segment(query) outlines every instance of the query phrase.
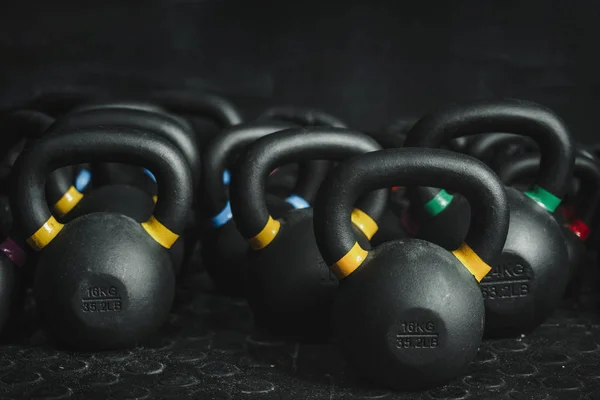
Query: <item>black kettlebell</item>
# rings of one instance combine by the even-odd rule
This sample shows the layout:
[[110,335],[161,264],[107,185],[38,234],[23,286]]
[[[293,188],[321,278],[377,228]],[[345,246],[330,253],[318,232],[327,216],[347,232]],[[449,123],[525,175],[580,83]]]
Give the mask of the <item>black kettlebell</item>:
[[[240,234],[232,217],[228,188],[221,176],[234,157],[250,144],[261,137],[296,126],[288,122],[270,121],[256,121],[235,126],[225,130],[208,143],[204,151],[203,160],[204,207],[210,223],[203,235],[202,258],[205,267],[219,291],[229,296],[245,297],[246,282],[248,243]],[[270,213],[279,216],[292,209],[308,207],[327,171],[321,163],[317,164],[306,163],[299,168],[297,183],[291,194],[284,199],[273,195],[267,195],[267,203]]]
[[[179,119],[167,115],[140,109],[120,108],[113,103],[109,103],[104,106],[99,104],[87,111],[73,112],[59,119],[50,129],[52,133],[85,129],[101,126],[128,127],[154,133],[168,139],[182,152],[192,172],[194,191],[199,191],[201,162],[197,143],[193,132],[181,125]],[[88,213],[103,211],[127,215],[141,223],[152,215],[157,184],[145,173],[143,168],[112,163],[94,163],[94,176],[109,177],[115,182],[100,179],[97,187],[87,195],[85,201],[80,202],[68,217],[72,219]],[[180,274],[183,261],[191,254],[193,243],[185,239],[194,240],[195,235],[187,228],[182,240],[176,242],[170,251],[175,268],[176,276]],[[113,173],[122,172],[124,176],[131,176],[128,171],[137,171],[137,178],[133,181],[116,178]],[[188,228],[194,229],[194,221],[188,217]],[[140,183],[140,177],[144,183]]]
[[[524,193],[512,188],[507,188],[510,210],[510,228],[502,255],[493,266],[493,270],[481,283],[486,309],[486,334],[490,336],[511,336],[530,331],[539,325],[557,305],[562,297],[568,278],[568,258],[566,244],[562,230],[552,215],[568,188],[572,175],[574,160],[574,148],[569,131],[560,118],[546,108],[533,103],[513,100],[480,102],[465,106],[456,106],[424,117],[414,126],[406,141],[406,147],[436,147],[453,137],[491,132],[504,132],[518,134],[532,138],[539,145],[541,157],[540,173],[533,186]],[[412,210],[417,211],[422,230],[418,236],[440,244],[447,249],[456,249],[466,233],[465,221],[469,220],[469,208],[464,200],[437,189],[423,187],[408,191]]]
[[[279,165],[312,159],[338,161],[354,155],[380,149],[376,141],[364,134],[339,128],[311,127],[285,130],[259,139],[245,149],[239,158],[233,174],[230,191],[233,217],[240,232],[250,245],[248,280],[248,299],[255,316],[256,324],[270,332],[301,340],[322,340],[329,335],[329,313],[337,282],[323,262],[314,239],[313,229],[312,208],[292,210],[276,219],[269,213],[265,197],[266,182],[269,171]],[[386,207],[387,191],[378,191],[367,195],[353,213],[353,220],[358,228],[356,234],[363,242],[371,238],[377,230],[377,221]]]
[[[364,376],[377,383],[397,390],[422,389],[446,383],[460,376],[475,357],[483,334],[485,314],[483,301],[478,283],[491,269],[490,265],[498,259],[508,232],[509,214],[507,195],[501,182],[487,166],[473,158],[444,150],[407,148],[383,150],[358,156],[342,163],[329,174],[317,196],[314,213],[314,230],[318,247],[326,263],[340,281],[332,312],[332,323],[335,337],[347,361]],[[433,185],[461,193],[471,202],[473,215],[465,242],[453,253],[433,243],[418,239],[405,239],[387,242],[372,249],[366,248],[356,240],[352,227],[350,215],[359,197],[369,191],[396,185]]]
[[[123,128],[99,128],[62,133],[58,135],[48,135],[23,152],[16,163],[15,190],[11,201],[30,248],[41,253],[36,268],[34,292],[37,305],[46,327],[58,340],[71,347],[83,350],[98,350],[132,346],[156,331],[166,321],[174,298],[174,280],[173,267],[167,250],[177,241],[192,201],[192,178],[185,158],[169,141],[154,134]],[[132,162],[154,171],[158,180],[158,200],[152,216],[142,224],[122,214],[100,212],[83,215],[63,225],[52,216],[44,198],[44,180],[48,171],[64,166],[87,162],[106,162]]]
[[[587,249],[586,242],[591,232],[590,228],[596,213],[600,198],[600,165],[597,161],[582,154],[576,154],[573,175],[580,180],[581,184],[580,192],[576,199],[571,199],[574,206],[571,210],[565,212],[563,204],[555,210],[554,217],[562,228],[567,247],[569,274],[569,283],[566,294],[570,297],[576,296],[579,292],[583,272],[587,264]],[[540,161],[539,155],[533,154],[525,154],[507,159],[505,163],[497,169],[498,175],[506,185],[512,185],[524,178],[533,178],[539,173]]]

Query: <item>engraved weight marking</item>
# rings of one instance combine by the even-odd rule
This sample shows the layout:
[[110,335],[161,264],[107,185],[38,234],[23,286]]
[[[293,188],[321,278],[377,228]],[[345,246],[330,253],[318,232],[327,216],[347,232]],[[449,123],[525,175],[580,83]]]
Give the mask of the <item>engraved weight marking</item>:
[[506,264],[501,264],[496,267],[480,282],[483,299],[509,299],[526,297],[530,292],[530,283],[531,277],[527,276],[527,268],[519,263],[515,264],[508,263]]
[[111,286],[109,287],[88,287],[85,292],[88,296],[81,299],[83,312],[117,312],[122,310],[122,297],[118,296],[117,287]]
[[421,322],[417,321],[405,321],[400,326],[400,332],[396,336],[396,347],[399,349],[428,349],[437,348],[439,344],[439,335],[436,331],[434,322],[432,321]]

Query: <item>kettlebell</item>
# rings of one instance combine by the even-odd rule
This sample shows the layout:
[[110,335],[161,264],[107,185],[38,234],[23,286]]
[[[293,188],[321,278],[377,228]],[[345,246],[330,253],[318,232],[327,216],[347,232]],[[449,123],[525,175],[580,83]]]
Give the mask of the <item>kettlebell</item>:
[[[479,102],[464,106],[457,106],[423,117],[413,128],[407,138],[406,147],[436,147],[453,137],[489,132],[502,132],[518,134],[532,138],[539,146],[541,155],[540,172],[533,186],[524,193],[512,188],[507,188],[510,210],[510,228],[502,255],[493,266],[492,271],[481,283],[486,309],[486,335],[491,336],[512,336],[531,331],[541,323],[557,305],[562,297],[568,277],[568,258],[566,244],[562,230],[552,215],[568,188],[572,175],[574,160],[574,147],[570,133],[560,118],[546,108],[533,103],[513,100]],[[469,208],[464,200],[450,195],[444,190],[421,187],[408,192],[411,203],[410,209],[416,211],[421,228],[419,237],[428,239],[448,249],[456,249],[466,232],[465,221],[469,220]]]
[[[567,296],[574,297],[578,295],[583,272],[588,262],[586,242],[590,234],[590,226],[596,213],[600,198],[600,165],[597,161],[582,154],[576,154],[573,176],[581,181],[580,191],[576,199],[571,199],[573,204],[579,199],[579,204],[574,204],[571,210],[565,211],[562,205],[558,207],[553,216],[562,228],[567,247],[569,274],[569,283],[567,287]],[[507,185],[512,185],[524,178],[533,178],[539,173],[540,157],[535,154],[526,154],[510,158],[497,171],[500,178]]]
[[[225,130],[208,143],[204,151],[203,162],[204,205],[210,225],[203,233],[201,255],[206,269],[218,290],[225,295],[236,297],[245,297],[246,281],[248,244],[239,232],[232,215],[227,186],[221,176],[233,158],[252,142],[267,135],[296,126],[290,122],[270,121],[256,121],[231,127]],[[270,212],[278,216],[291,209],[308,207],[326,173],[322,163],[316,164],[306,163],[300,166],[296,187],[285,199],[267,194],[267,204]]]
[[[348,363],[365,377],[384,386],[399,390],[425,389],[446,383],[460,376],[475,357],[482,338],[485,317],[484,306],[478,282],[491,270],[490,265],[498,259],[508,232],[509,216],[508,199],[503,185],[489,168],[474,158],[444,150],[408,148],[383,150],[360,155],[343,162],[329,174],[317,196],[314,213],[314,229],[317,245],[330,270],[340,281],[331,315],[334,337]],[[465,240],[457,250],[451,252],[433,243],[419,239],[405,239],[387,242],[372,249],[367,248],[355,239],[350,216],[357,200],[366,192],[396,185],[429,185],[446,188],[463,194],[472,204],[472,222]]]
[[[126,128],[97,127],[78,131],[64,131],[57,135],[48,135],[23,152],[16,163],[15,189],[11,204],[30,247],[40,253],[36,268],[34,289],[35,299],[46,328],[56,339],[72,348],[90,351],[134,346],[157,330],[166,321],[174,298],[174,278],[172,262],[167,251],[178,239],[192,201],[192,180],[188,165],[182,153],[166,139],[154,134]],[[158,181],[158,199],[153,215],[142,224],[125,215],[107,212],[98,212],[80,216],[63,225],[52,216],[44,198],[44,182],[47,172],[60,167],[86,162],[130,162],[154,171]]]
[[[73,112],[61,118],[50,128],[50,132],[61,132],[92,128],[99,126],[129,127],[157,134],[168,139],[182,152],[192,172],[194,191],[199,190],[200,170],[201,169],[199,150],[192,131],[181,126],[177,119],[165,115],[139,109],[112,108],[113,102],[105,106],[78,112]],[[69,217],[72,219],[88,213],[101,211],[125,214],[141,223],[151,216],[154,208],[154,197],[156,193],[156,183],[139,166],[125,166],[121,164],[94,164],[94,178],[98,175],[115,179],[115,182],[101,181],[98,187],[87,195],[85,200],[75,207]],[[187,229],[181,240],[177,241],[170,251],[175,268],[176,276],[180,274],[183,262],[190,256],[195,238],[193,217],[189,217]],[[143,177],[145,184],[140,184],[138,179],[133,181],[114,178],[113,172],[122,172],[128,177],[128,170],[137,171],[137,177]],[[108,176],[102,171],[109,171]]]
[[[309,127],[284,130],[264,137],[249,145],[240,156],[234,170],[230,190],[233,217],[240,232],[250,245],[247,293],[249,303],[254,313],[256,325],[272,333],[303,341],[322,341],[329,336],[329,313],[337,282],[323,262],[314,238],[312,208],[291,210],[276,219],[269,212],[265,197],[265,186],[269,171],[279,165],[304,161],[311,159],[339,161],[354,155],[380,149],[376,141],[367,135],[341,128],[319,127]],[[385,210],[387,199],[387,191],[377,191],[366,196],[353,213],[353,220],[358,229],[356,234],[363,242],[371,238],[377,230],[377,220]]]

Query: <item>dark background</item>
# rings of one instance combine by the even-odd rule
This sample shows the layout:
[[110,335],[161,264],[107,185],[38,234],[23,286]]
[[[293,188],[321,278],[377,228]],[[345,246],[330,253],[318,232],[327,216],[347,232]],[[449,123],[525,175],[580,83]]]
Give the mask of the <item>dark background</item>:
[[398,118],[412,119],[445,104],[483,98],[521,98],[542,103],[557,111],[567,122],[578,139],[591,144],[597,137],[600,58],[600,1],[514,1],[493,2],[402,2],[278,2],[245,0],[177,1],[154,2],[102,1],[61,5],[54,2],[16,2],[0,11],[0,107],[8,107],[43,94],[59,92],[102,91],[115,96],[140,95],[150,89],[171,88],[222,93],[244,108],[246,116],[251,117],[268,105],[282,104],[318,107],[342,117],[354,127],[375,132]]

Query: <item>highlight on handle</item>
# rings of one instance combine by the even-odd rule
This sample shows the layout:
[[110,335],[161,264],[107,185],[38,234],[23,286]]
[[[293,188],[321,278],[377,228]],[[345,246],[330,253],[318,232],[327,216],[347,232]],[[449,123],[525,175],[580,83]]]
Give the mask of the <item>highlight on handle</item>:
[[170,230],[159,221],[152,215],[147,221],[141,224],[144,229],[154,240],[166,249],[170,249],[180,236]]
[[248,240],[250,246],[255,250],[259,250],[267,246],[274,240],[278,233],[280,228],[280,222],[269,215],[268,221],[263,228],[257,235],[252,238]]
[[40,251],[50,243],[58,234],[62,229],[65,226],[59,222],[52,215],[34,234],[29,237],[26,241],[31,248],[35,251]]
[[452,251],[453,255],[468,269],[479,283],[492,269],[489,265],[482,260],[471,248],[467,243],[463,242],[458,249]]

